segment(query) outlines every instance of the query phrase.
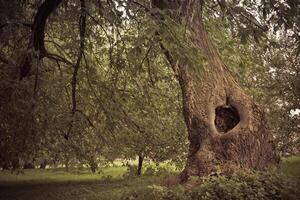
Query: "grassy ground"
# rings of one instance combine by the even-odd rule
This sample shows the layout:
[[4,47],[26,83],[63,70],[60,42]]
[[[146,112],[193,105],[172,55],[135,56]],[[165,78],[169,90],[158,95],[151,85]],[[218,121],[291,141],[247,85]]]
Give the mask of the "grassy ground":
[[299,177],[300,179],[300,157],[298,156],[290,156],[292,157],[284,158],[283,157],[283,161],[280,167],[280,169],[283,173],[288,174],[295,177]]
[[43,170],[41,169],[25,170],[23,174],[16,175],[11,173],[10,171],[6,171],[0,172],[0,186],[7,185],[26,185],[24,184],[34,185],[39,184],[66,183],[82,182],[82,181],[86,182],[90,182],[97,181],[105,179],[105,177],[110,176],[114,179],[120,179],[126,171],[127,167],[108,167],[103,169],[102,168],[102,172],[93,174],[88,171],[88,169],[80,170],[72,170],[69,172],[65,172],[64,168],[52,169],[47,169]]
[[142,187],[153,184],[157,183],[161,180],[158,178],[148,177],[144,177],[144,178],[128,180],[94,181],[82,179],[81,181],[70,182],[64,182],[60,181],[54,184],[54,182],[47,184],[38,184],[7,186],[1,186],[0,193],[0,199],[7,200],[30,200],[47,200],[45,199],[54,200],[64,200],[62,199],[71,200],[92,200],[96,199],[100,200],[119,199],[123,192],[133,188]]
[[[24,173],[19,175],[13,174],[9,171],[0,171],[0,200],[74,200],[108,200],[119,199],[122,193],[131,189],[135,189],[149,185],[161,183],[163,178],[155,176],[150,177],[148,176],[144,176],[140,178],[130,178],[124,179],[123,174],[127,172],[127,167],[121,166],[117,166],[115,167],[108,167],[101,169],[101,173],[97,173],[93,174],[88,171],[88,169],[82,170],[72,170],[69,172],[65,172],[64,169],[43,169],[25,170]],[[175,171],[171,166],[167,167],[171,171]]]
[[[8,171],[0,172],[0,200],[74,200],[72,199],[81,200],[115,200],[119,199],[123,192],[133,189],[144,187],[154,184],[160,184],[163,178],[155,176],[144,176],[140,178],[123,179],[122,175],[126,172],[126,167],[119,166],[117,167],[110,167],[104,168],[100,174],[92,174],[85,170],[74,170],[70,173],[65,172],[61,169],[50,169],[42,170],[38,169],[34,170],[26,170],[24,175],[18,175],[12,174]],[[279,169],[281,171],[292,176],[296,176],[300,178],[300,157],[290,157],[284,159]]]
[[101,200],[118,199],[124,190],[125,191],[131,188],[141,187],[157,183],[161,180],[159,177],[147,177],[123,180],[122,175],[126,170],[126,167],[111,167],[103,169],[103,173],[99,174],[92,174],[86,171],[80,171],[80,174],[76,173],[68,173],[61,170],[42,170],[38,169],[34,170],[26,170],[24,175],[13,175],[8,172],[1,172],[0,177],[0,199],[3,200],[44,200],[48,199],[53,200],[64,199],[73,200],[71,199],[90,200],[99,199]]

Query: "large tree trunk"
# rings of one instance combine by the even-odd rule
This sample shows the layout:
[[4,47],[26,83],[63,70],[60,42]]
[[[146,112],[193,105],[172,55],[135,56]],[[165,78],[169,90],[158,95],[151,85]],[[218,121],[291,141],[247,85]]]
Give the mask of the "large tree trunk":
[[222,60],[208,37],[207,33],[203,24],[201,13],[190,18],[186,13],[192,13],[189,0],[167,0],[163,1],[152,1],[153,5],[161,9],[178,9],[177,15],[175,19],[181,21],[188,21],[189,34],[188,38],[200,51],[204,59],[201,65],[201,74],[196,75],[191,68],[184,63],[178,63],[170,50],[164,49],[166,57],[177,74],[178,80],[181,86],[183,101],[183,112],[185,121],[188,131],[188,138],[190,142],[188,156],[185,168],[181,175],[181,181],[186,181],[188,177],[192,175],[201,176],[220,170],[224,173],[230,173],[239,168],[244,168],[263,169],[278,160],[273,150],[272,139],[271,135],[268,129],[264,111],[241,89]]

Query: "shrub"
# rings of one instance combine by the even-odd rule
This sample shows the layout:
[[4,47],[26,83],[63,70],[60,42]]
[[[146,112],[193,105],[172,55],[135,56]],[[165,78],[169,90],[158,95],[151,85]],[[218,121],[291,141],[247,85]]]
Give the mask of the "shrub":
[[183,189],[179,189],[175,192],[174,190],[169,190],[168,188],[156,185],[150,185],[152,186],[147,186],[147,187],[136,190],[131,191],[123,194],[121,198],[121,200],[188,200],[187,195],[184,194],[184,190]]
[[137,176],[137,166],[133,165],[128,165],[127,171],[123,174],[123,177],[126,178],[132,178]]
[[298,199],[300,194],[299,189],[299,180],[297,180],[282,174],[271,172],[240,172],[235,174],[230,177],[222,176],[211,176],[204,179],[202,185],[195,190],[191,192],[191,200],[203,200],[210,199],[208,200],[221,199],[244,199],[259,200],[270,199],[274,200],[278,199]]
[[187,189],[187,185],[170,188],[154,185],[142,188],[127,192],[122,195],[122,200],[220,200],[218,199],[230,200],[234,199],[239,200],[266,200],[273,199],[271,200],[287,199],[294,200],[299,199],[300,193],[300,189],[299,187],[300,183],[299,179],[294,178],[274,172],[249,172],[239,172],[231,176],[218,175],[208,176],[199,180],[201,184],[193,189]]
[[157,170],[156,175],[159,176],[166,176],[170,174],[168,170],[162,167],[158,167]]
[[148,167],[147,168],[144,173],[145,176],[152,176],[156,174],[154,173],[156,173],[154,168],[150,166]]

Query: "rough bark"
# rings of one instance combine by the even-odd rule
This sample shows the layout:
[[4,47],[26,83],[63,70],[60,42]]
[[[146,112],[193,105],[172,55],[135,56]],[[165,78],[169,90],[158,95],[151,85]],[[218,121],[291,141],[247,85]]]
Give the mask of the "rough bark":
[[189,29],[188,39],[199,49],[205,61],[200,65],[202,66],[201,75],[197,76],[190,67],[183,63],[178,63],[172,56],[172,52],[168,52],[164,50],[166,57],[176,72],[182,92],[183,104],[183,113],[188,132],[188,138],[190,143],[188,156],[185,168],[181,175],[181,181],[186,181],[188,177],[193,175],[202,176],[220,170],[224,173],[230,173],[237,169],[242,168],[263,169],[278,161],[273,149],[271,132],[268,129],[265,113],[262,108],[255,103],[243,90],[234,79],[232,75],[220,57],[216,49],[211,42],[205,29],[202,19],[201,12],[195,13],[190,17],[193,8],[196,7],[195,2],[201,4],[201,1],[195,1],[183,0],[179,1],[169,0],[165,0],[163,5],[152,1],[153,5],[161,9],[177,9],[177,14],[175,20],[188,22],[187,28]]

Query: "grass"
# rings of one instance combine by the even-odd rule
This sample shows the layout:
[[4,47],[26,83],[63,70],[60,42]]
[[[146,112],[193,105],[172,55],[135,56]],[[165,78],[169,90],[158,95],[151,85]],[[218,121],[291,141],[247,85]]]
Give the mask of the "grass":
[[282,161],[283,161],[280,166],[280,170],[284,173],[295,177],[299,177],[300,179],[300,157],[298,156],[289,156],[291,157],[283,158]]
[[[103,168],[101,174],[93,174],[86,170],[73,170],[70,172],[66,172],[62,169],[49,169],[43,170],[39,169],[31,170],[25,170],[25,174],[18,175],[12,174],[8,171],[0,172],[0,200],[59,200],[108,200],[116,200],[120,198],[122,194],[128,190],[142,188],[150,185],[162,183],[162,177],[154,176],[149,177],[145,176],[139,178],[123,179],[123,175],[127,169],[123,166],[116,166]],[[280,171],[289,175],[300,178],[300,157],[292,156],[294,157],[284,158],[279,168]],[[169,168],[173,171],[175,169]]]
[[127,171],[127,167],[121,166],[117,166],[113,167],[108,167],[101,169],[101,173],[92,174],[86,169],[78,170],[74,169],[69,172],[65,172],[64,169],[41,169],[25,170],[24,173],[19,175],[13,174],[9,171],[4,171],[0,172],[0,200],[28,200],[26,199],[35,200],[74,200],[72,199],[81,200],[106,200],[119,199],[122,193],[131,189],[136,189],[148,186],[146,185],[158,184],[162,181],[162,177],[157,177],[157,176],[125,179],[123,178],[123,174]]
[[124,191],[135,188],[143,187],[161,182],[158,177],[144,177],[142,178],[130,179],[126,180],[94,181],[87,180],[82,178],[81,181],[74,181],[64,182],[60,181],[54,184],[52,181],[51,184],[38,184],[6,186],[0,187],[0,199],[7,200],[47,200],[45,199],[54,200],[74,200],[82,200],[97,200],[95,199],[102,200],[119,199]]
[[16,175],[11,173],[10,171],[4,171],[0,173],[0,185],[13,185],[36,184],[48,184],[55,183],[78,182],[83,182],[81,181],[87,182],[98,181],[102,179],[106,176],[112,176],[113,179],[117,179],[121,177],[126,171],[126,167],[108,167],[104,168],[100,174],[97,173],[93,174],[88,171],[88,169],[80,170],[71,170],[71,172],[65,172],[65,170],[61,168],[55,169],[44,169],[46,170],[38,169],[33,169],[25,170],[23,174]]

